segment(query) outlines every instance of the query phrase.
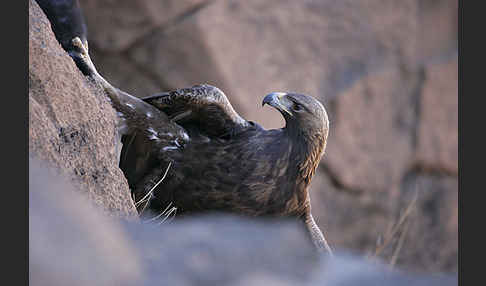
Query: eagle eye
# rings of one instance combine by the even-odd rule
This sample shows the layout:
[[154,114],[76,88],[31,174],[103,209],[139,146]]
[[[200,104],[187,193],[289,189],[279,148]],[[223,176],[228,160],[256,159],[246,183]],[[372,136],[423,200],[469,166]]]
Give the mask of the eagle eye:
[[303,106],[301,104],[295,103],[294,103],[292,107],[292,110],[296,112],[300,112],[304,110]]

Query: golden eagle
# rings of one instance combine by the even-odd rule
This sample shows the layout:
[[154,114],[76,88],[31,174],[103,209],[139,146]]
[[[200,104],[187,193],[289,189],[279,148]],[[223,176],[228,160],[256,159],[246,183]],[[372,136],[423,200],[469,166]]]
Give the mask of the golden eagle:
[[170,205],[177,207],[177,215],[213,211],[229,212],[251,216],[295,217],[305,222],[316,245],[322,249],[330,250],[321,232],[312,218],[308,187],[326,147],[329,125],[328,117],[325,109],[319,101],[310,96],[294,93],[271,93],[264,97],[262,105],[268,104],[278,110],[286,120],[285,128],[268,130],[253,122],[246,120],[237,114],[222,91],[210,85],[198,85],[139,99],[113,87],[99,75],[89,57],[87,49],[78,37],[72,43],[79,49],[77,57],[85,64],[91,78],[100,83],[108,94],[112,105],[117,111],[120,118],[123,147],[120,156],[120,167],[126,176],[136,201],[150,197],[148,207],[158,213]]

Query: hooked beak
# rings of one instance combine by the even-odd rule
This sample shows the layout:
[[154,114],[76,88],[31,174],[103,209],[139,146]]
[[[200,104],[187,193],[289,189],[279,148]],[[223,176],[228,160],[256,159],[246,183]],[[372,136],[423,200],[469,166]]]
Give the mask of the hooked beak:
[[274,92],[265,96],[263,100],[262,105],[263,107],[266,103],[267,104],[275,108],[281,112],[283,115],[285,111],[285,113],[291,116],[293,116],[293,115],[286,105],[287,101],[286,99],[285,101],[285,95],[286,97],[287,93],[279,92]]

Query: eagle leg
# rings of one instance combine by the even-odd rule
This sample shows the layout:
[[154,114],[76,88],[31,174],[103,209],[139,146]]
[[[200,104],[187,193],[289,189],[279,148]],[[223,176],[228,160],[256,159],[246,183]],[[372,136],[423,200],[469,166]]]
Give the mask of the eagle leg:
[[[125,135],[138,129],[144,131],[150,128],[154,129],[161,124],[170,122],[168,116],[153,106],[136,97],[114,87],[98,73],[88,53],[87,47],[78,36],[72,40],[73,45],[78,49],[78,57],[88,69],[90,78],[100,85],[107,94],[110,100],[111,105],[119,112],[118,115],[123,122],[122,127],[129,127],[127,128],[120,128],[120,133]],[[180,130],[173,130],[178,133],[184,133],[182,129],[174,126],[175,129],[179,129]]]
[[308,215],[306,215],[305,223],[308,230],[311,236],[313,242],[317,248],[321,251],[327,251],[332,257],[333,253],[324,236],[322,232],[316,223],[311,213],[308,213]]
[[[159,156],[163,157],[167,155],[169,150],[176,150],[182,148],[190,139],[185,130],[180,126],[170,121],[167,115],[153,106],[136,97],[114,87],[99,74],[88,53],[87,47],[78,36],[71,41],[78,51],[79,57],[88,69],[89,73],[89,77],[105,91],[113,108],[117,111],[118,119],[118,135],[135,136],[140,139],[136,143],[132,144],[128,141],[127,146],[122,149],[123,156],[119,155],[119,164],[128,180],[131,185],[139,185],[137,181],[144,174],[147,169],[151,168],[152,160],[143,158],[155,158]],[[141,162],[134,165],[125,164],[127,157],[137,157],[136,162]],[[136,194],[144,192],[137,190],[133,190]],[[136,178],[135,182],[132,178]]]
[[[114,87],[99,74],[90,57],[88,52],[88,48],[87,44],[84,44],[79,37],[75,37],[72,41],[73,46],[76,48],[76,56],[83,64],[88,70],[88,74],[95,80],[95,82],[99,83],[107,93],[115,108],[119,111],[120,107],[124,105],[129,102],[121,102],[124,101],[128,101],[124,98],[127,96],[119,96],[121,91]],[[134,96],[131,96],[127,94],[130,98]],[[130,103],[133,105],[133,102]]]

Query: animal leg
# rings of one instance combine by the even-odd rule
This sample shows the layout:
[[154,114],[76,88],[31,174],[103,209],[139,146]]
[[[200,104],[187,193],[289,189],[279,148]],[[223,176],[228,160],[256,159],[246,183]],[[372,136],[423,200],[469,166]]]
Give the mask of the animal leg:
[[87,42],[85,45],[78,36],[72,40],[72,45],[78,49],[76,57],[79,59],[88,70],[91,78],[96,82],[100,84],[109,97],[114,108],[118,111],[124,114],[127,113],[133,113],[139,105],[148,105],[141,100],[114,87],[99,74],[89,55],[88,51]]
[[306,216],[305,223],[307,228],[310,234],[315,245],[318,249],[322,251],[327,251],[332,257],[333,253],[320,229],[314,220],[312,214],[310,213]]
[[[185,141],[185,131],[181,128],[174,125],[168,126],[169,119],[168,116],[153,106],[136,97],[114,87],[99,74],[88,53],[87,47],[78,36],[72,40],[73,45],[79,50],[78,57],[88,69],[90,76],[96,83],[100,85],[107,94],[110,100],[111,105],[118,111],[118,115],[122,120],[122,124],[120,124],[120,132],[124,135],[132,133],[136,130],[147,132],[147,130],[165,131],[170,132],[164,129],[171,129],[171,133],[181,136],[181,140]],[[160,126],[165,123],[165,128]]]

